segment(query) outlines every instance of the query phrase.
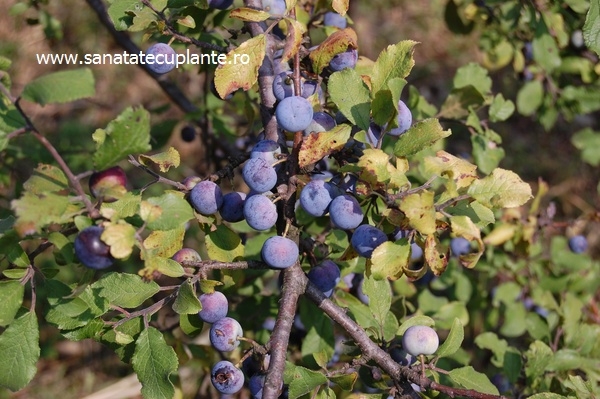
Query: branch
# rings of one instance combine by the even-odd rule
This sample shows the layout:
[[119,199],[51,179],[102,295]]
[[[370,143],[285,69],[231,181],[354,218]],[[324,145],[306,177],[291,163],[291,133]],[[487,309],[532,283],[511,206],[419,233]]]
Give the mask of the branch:
[[[277,123],[274,113],[276,100],[272,90],[274,76],[274,72],[272,62],[275,45],[275,40],[272,34],[267,34],[266,41],[266,54],[263,63],[259,69],[258,82],[259,86],[261,118],[265,132],[265,138],[276,142],[280,142]],[[247,22],[246,26],[253,37],[265,34],[266,30],[264,24],[253,22]],[[247,7],[258,9],[262,9],[262,4],[261,0],[245,0],[244,2]]]
[[198,47],[214,51],[221,53],[227,53],[227,48],[210,43],[199,41],[193,38],[188,37],[184,35],[174,28],[171,22],[165,15],[162,11],[157,10],[148,0],[142,0],[142,3],[147,7],[151,9],[159,18],[159,19],[165,23],[165,29],[169,34],[177,39],[183,43],[192,44]]
[[463,397],[479,399],[508,399],[503,396],[486,394],[474,390],[455,388],[442,385],[430,380],[419,373],[407,367],[402,367],[391,358],[390,355],[378,346],[367,336],[363,328],[348,316],[344,310],[325,297],[323,293],[315,286],[309,282],[307,277],[304,275],[298,277],[308,282],[306,289],[306,295],[311,300],[334,321],[347,331],[362,352],[364,356],[376,362],[394,381],[400,382],[407,380],[420,386],[425,389],[430,389],[447,394],[451,397]]

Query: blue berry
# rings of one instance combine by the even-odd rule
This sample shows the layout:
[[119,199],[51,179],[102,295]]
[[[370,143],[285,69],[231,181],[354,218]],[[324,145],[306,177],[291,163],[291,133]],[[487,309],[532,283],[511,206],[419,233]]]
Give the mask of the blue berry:
[[402,346],[405,351],[411,355],[416,356],[423,354],[424,355],[431,355],[439,348],[439,338],[436,332],[431,327],[425,326],[410,326],[405,332],[402,339]]
[[312,120],[308,127],[304,131],[304,136],[314,133],[326,132],[332,130],[336,125],[335,119],[327,113],[323,112],[314,112]]
[[353,247],[359,255],[366,258],[370,258],[373,252],[378,246],[387,241],[387,235],[382,231],[375,227],[365,224],[357,227],[351,238],[351,243]]
[[302,131],[310,125],[313,117],[313,109],[311,103],[306,99],[300,96],[292,96],[285,98],[277,105],[275,113],[278,124],[283,129],[292,132]]
[[241,370],[236,367],[229,361],[220,361],[211,369],[211,381],[214,387],[222,394],[232,394],[236,393],[242,389],[244,382],[244,376]]
[[220,215],[225,221],[233,223],[241,221],[244,219],[243,209],[246,197],[246,194],[242,192],[231,192],[224,195],[221,207],[219,210]]
[[277,179],[277,173],[270,163],[262,158],[258,157],[249,159],[245,164],[242,171],[243,179],[251,190],[261,193],[269,191],[276,185]]
[[199,299],[202,306],[202,310],[198,314],[201,320],[208,323],[214,323],[223,318],[226,317],[228,310],[228,301],[224,294],[218,291],[213,292],[200,295]]
[[241,325],[235,319],[228,317],[223,317],[212,324],[209,334],[211,345],[216,349],[223,352],[227,352],[232,351],[239,346],[240,342],[237,337],[243,336],[243,331]]
[[354,68],[357,62],[358,58],[358,53],[356,49],[349,48],[347,51],[335,55],[330,62],[329,66],[332,71],[340,71],[347,68]]
[[207,0],[208,7],[218,9],[224,10],[228,8],[233,4],[233,0]]
[[452,238],[450,243],[451,251],[455,256],[465,255],[471,252],[470,242],[466,239],[462,237],[454,237],[456,238]]
[[246,199],[243,209],[244,216],[249,226],[256,230],[263,231],[268,230],[275,225],[278,217],[276,206],[268,197],[258,194],[260,195],[253,195]]
[[194,208],[200,213],[204,215],[210,215],[215,214],[222,205],[223,197],[220,187],[215,183],[208,180],[204,180],[195,185],[190,192],[190,200]]
[[146,63],[149,69],[158,74],[164,74],[169,72],[175,68],[176,64],[176,53],[168,44],[162,43],[156,43],[148,48],[146,52]]
[[345,230],[353,229],[359,226],[362,222],[364,215],[357,200],[351,195],[346,194],[337,197],[330,203],[329,211],[332,224],[336,227]]
[[262,259],[269,267],[280,269],[285,269],[295,264],[299,256],[299,250],[297,245],[291,240],[287,238],[279,236],[274,236],[267,239],[263,245],[261,252]]
[[333,26],[338,28],[343,29],[347,27],[347,21],[345,17],[335,12],[327,12],[324,16],[323,24],[326,26]]
[[329,298],[332,294],[334,288],[340,280],[341,273],[337,264],[330,260],[324,260],[323,262],[310,269],[307,275],[308,279],[314,284]]
[[258,142],[254,146],[251,151],[250,156],[252,158],[263,158],[268,162],[272,163],[277,161],[276,156],[281,154],[281,147],[277,142],[270,140],[265,139]]
[[322,180],[312,180],[301,191],[299,200],[302,207],[304,208],[306,212],[313,216],[318,217],[325,215],[328,211],[331,202],[339,193],[335,186]]
[[578,254],[581,253],[585,252],[588,246],[588,243],[586,237],[582,235],[578,235],[571,237],[568,242],[569,247],[571,251]]
[[399,136],[407,131],[411,127],[412,123],[412,114],[405,103],[401,99],[398,103],[398,107],[397,109],[398,113],[397,118],[397,123],[398,127],[390,130],[388,134],[392,136]]
[[101,226],[91,226],[82,230],[77,236],[74,243],[74,250],[77,257],[86,267],[93,269],[104,269],[110,267],[113,263],[114,259],[110,253],[110,247],[101,240],[101,236],[104,230]]

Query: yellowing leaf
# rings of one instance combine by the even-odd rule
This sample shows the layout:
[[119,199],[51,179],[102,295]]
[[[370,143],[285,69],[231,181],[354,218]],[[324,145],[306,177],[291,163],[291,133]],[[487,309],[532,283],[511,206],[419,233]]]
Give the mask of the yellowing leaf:
[[467,193],[487,207],[506,208],[518,207],[524,204],[533,197],[530,185],[522,181],[520,177],[514,172],[499,168],[495,168],[490,175],[480,180],[474,181],[468,189]]
[[303,36],[306,31],[305,26],[301,23],[294,19],[289,18],[285,18],[286,25],[288,30],[287,37],[284,48],[281,62],[286,62],[294,57],[297,53],[302,43]]
[[363,154],[359,160],[358,165],[361,169],[360,179],[374,186],[380,186],[390,180],[390,173],[388,169],[389,161],[389,156],[383,151],[379,149],[368,149],[364,150]]
[[369,262],[370,266],[368,270],[373,278],[378,280],[390,278],[394,280],[401,277],[404,269],[408,266],[410,253],[410,244],[405,240],[401,240],[395,242],[389,241],[382,244],[375,249]]
[[[222,99],[240,88],[246,91],[250,89],[257,81],[258,77],[258,69],[262,64],[266,51],[266,36],[261,34],[244,42],[237,48],[228,53],[224,62],[218,66],[215,72],[215,87]],[[247,59],[247,63],[242,62]]]
[[170,257],[181,248],[185,231],[184,225],[180,227],[172,230],[163,231],[159,230],[154,231],[144,240],[143,245],[147,252],[145,258],[149,258],[155,256]]
[[339,14],[343,16],[345,16],[348,10],[349,6],[349,0],[333,0],[332,3],[332,8]]
[[42,194],[48,192],[55,192],[64,190],[68,188],[68,181],[61,169],[55,166],[44,164],[40,164],[32,173],[31,177],[22,185],[24,189],[34,194]]
[[259,22],[264,21],[271,17],[271,14],[267,12],[262,10],[258,10],[246,7],[242,7],[240,8],[234,9],[229,13],[230,18],[238,19],[243,21],[254,22]]
[[447,249],[444,253],[444,248],[442,248],[439,241],[436,236],[430,235],[426,237],[424,255],[427,264],[434,274],[437,276],[441,275],[445,270],[447,266],[449,258]]
[[136,229],[131,225],[123,221],[119,221],[118,223],[109,223],[105,225],[105,228],[101,236],[101,240],[105,242],[110,248],[110,252],[113,257],[119,259],[124,259],[130,256],[133,248],[136,242],[135,236],[136,234]]
[[435,157],[426,157],[424,160],[425,169],[426,173],[443,177],[454,180],[458,189],[468,187],[477,177],[476,172],[477,166],[444,151],[438,151]]
[[349,48],[358,48],[358,42],[356,32],[351,28],[345,28],[345,29],[337,31],[332,34],[326,39],[314,50],[310,53],[310,57],[314,69],[317,74],[320,74],[324,68],[328,66],[333,57],[337,54],[344,52]]
[[156,154],[150,156],[141,154],[138,159],[141,164],[147,165],[146,160],[158,165],[161,172],[166,172],[172,167],[178,167],[180,163],[180,154],[174,147],[170,147],[167,151]]
[[436,232],[436,223],[434,203],[434,192],[425,191],[427,192],[412,194],[407,196],[400,200],[400,210],[405,214],[408,219],[410,226],[424,235],[430,235]]
[[160,217],[162,213],[162,209],[160,206],[152,204],[147,201],[142,201],[140,205],[140,215],[143,221],[150,223],[156,221]]
[[468,216],[454,216],[450,218],[451,229],[453,237],[462,237],[471,242],[475,241],[477,245],[477,252],[461,255],[459,257],[459,261],[464,267],[473,268],[481,256],[484,250],[484,243],[481,238],[481,231]]
[[323,132],[315,134],[310,134],[309,136],[305,137],[299,152],[299,167],[305,167],[315,163],[322,159],[322,158],[343,147],[349,139],[351,131],[351,127],[346,124],[342,124],[327,132]]

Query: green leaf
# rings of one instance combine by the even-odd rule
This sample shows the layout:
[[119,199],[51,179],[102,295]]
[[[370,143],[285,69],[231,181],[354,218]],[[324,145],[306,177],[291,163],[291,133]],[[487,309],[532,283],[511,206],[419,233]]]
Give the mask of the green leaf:
[[473,158],[480,171],[486,174],[490,173],[496,168],[497,168],[500,162],[505,156],[505,152],[503,148],[498,146],[496,143],[481,135],[472,135],[471,140],[473,148]]
[[413,58],[414,46],[418,43],[411,40],[405,40],[393,45],[390,45],[380,53],[373,67],[371,78],[371,89],[374,94],[373,98],[375,98],[380,90],[389,90],[388,83],[391,79],[399,78],[405,79],[409,75],[411,70],[415,63]]
[[158,166],[160,171],[163,173],[167,172],[171,167],[177,168],[180,163],[180,155],[178,151],[174,147],[170,147],[167,151],[152,155],[143,155],[143,154],[138,157],[140,163],[146,166],[148,161]]
[[46,192],[55,192],[68,189],[69,185],[68,180],[60,168],[51,165],[41,164],[33,171],[31,176],[23,185],[24,189],[34,194],[42,194]]
[[387,279],[381,280],[377,280],[372,277],[365,276],[363,283],[363,293],[369,297],[369,303],[368,305],[372,315],[381,327],[385,324],[385,320],[390,309],[392,297],[390,285]]
[[335,300],[338,305],[343,308],[348,308],[350,312],[350,316],[361,326],[365,329],[369,327],[376,327],[377,323],[373,317],[367,305],[363,304],[358,298],[344,291],[341,290],[336,293]]
[[185,225],[190,220],[194,218],[193,210],[189,203],[185,200],[183,193],[175,191],[169,190],[159,197],[153,197],[148,199],[148,203],[149,203],[160,208],[161,212],[159,217],[148,222],[148,228],[155,230],[171,230],[179,228]]
[[459,119],[468,116],[470,108],[475,108],[482,105],[485,99],[475,86],[471,85],[468,85],[457,89],[456,88],[452,90],[442,105],[440,112],[437,116],[441,118],[446,118]]
[[6,108],[0,101],[0,151],[2,151],[6,148],[8,144],[8,140],[7,135],[21,128],[26,126],[26,123],[19,111],[12,105]]
[[45,105],[49,103],[63,103],[94,96],[95,94],[95,81],[91,70],[86,68],[55,72],[42,76],[27,84],[23,90],[22,95],[23,98],[41,105]]
[[153,281],[146,282],[138,275],[127,273],[108,273],[95,283],[91,285],[92,291],[101,297],[106,298],[110,304],[125,308],[134,308],[141,305],[144,301],[150,298],[160,290],[160,286]]
[[141,195],[137,195],[131,192],[127,192],[124,196],[113,202],[105,202],[101,204],[100,212],[103,217],[112,221],[117,221],[118,219],[122,219],[134,216],[140,211]]
[[17,236],[16,232],[12,230],[0,238],[0,248],[2,248],[3,254],[7,259],[10,263],[22,268],[28,267],[30,263],[29,258],[24,250],[21,246],[21,238]]
[[535,80],[524,84],[517,94],[516,103],[517,108],[520,114],[527,116],[533,116],[543,103],[544,94],[544,90],[542,82]]
[[289,385],[289,399],[296,399],[301,396],[310,392],[319,385],[327,383],[327,378],[322,373],[310,370],[301,366],[297,366],[289,362],[286,362],[286,366],[284,374],[284,382]]
[[145,265],[144,269],[140,270],[139,274],[143,277],[151,280],[156,272],[172,277],[180,277],[185,274],[185,271],[181,265],[177,262],[169,258],[165,258],[160,256],[153,256],[145,260]]
[[546,392],[544,393],[540,393],[527,397],[530,399],[567,399],[568,397],[560,395],[555,393]]
[[464,339],[464,328],[459,318],[455,318],[452,325],[451,329],[446,339],[436,352],[437,356],[442,357],[450,356],[457,352],[460,348]]
[[404,157],[412,155],[424,149],[429,147],[439,140],[446,137],[450,136],[451,132],[450,130],[444,130],[440,124],[438,119],[432,118],[415,123],[410,129],[400,136],[394,147],[394,155],[400,157]]
[[[243,42],[239,47],[230,51],[226,56],[225,61],[218,66],[215,72],[215,76],[214,81],[216,89],[221,98],[225,98],[230,94],[239,89],[247,91],[257,82],[259,68],[262,64],[266,53],[266,35],[261,34]],[[247,57],[248,63],[240,63],[238,57]]]
[[234,262],[244,257],[244,248],[240,236],[225,225],[222,224],[217,226],[216,230],[208,232],[205,239],[207,252],[210,258],[210,259],[225,262]]
[[518,207],[524,204],[532,198],[532,193],[531,188],[528,183],[523,182],[519,176],[511,171],[499,168],[496,168],[490,175],[482,179],[474,181],[468,189],[468,194],[484,205],[493,208],[509,208]]
[[508,344],[506,340],[498,338],[496,334],[492,332],[484,332],[476,337],[474,342],[479,348],[483,349],[487,349],[492,351],[493,355],[491,362],[494,366],[498,367],[502,367],[504,361],[504,357],[508,347]]
[[140,0],[121,0],[119,1],[113,1],[108,8],[107,12],[112,22],[116,29],[121,31],[126,30],[133,24],[133,15],[132,15],[134,11],[141,11],[144,7]]
[[19,390],[26,386],[33,378],[37,371],[36,365],[40,355],[39,338],[39,332],[37,318],[35,312],[28,312],[13,321],[4,332],[0,336],[0,353],[2,353],[2,362],[0,362],[0,386],[4,387],[13,391]]
[[352,391],[356,382],[358,379],[358,372],[353,372],[348,374],[343,373],[338,375],[329,376],[329,380],[336,384],[346,391]]
[[94,155],[94,162],[96,169],[101,170],[105,169],[115,164],[119,161],[125,158],[130,154],[149,151],[151,147],[149,143],[150,139],[150,115],[146,110],[140,107],[136,108],[129,107],[124,111],[115,119],[109,123],[105,129],[97,129],[92,136],[96,144],[97,151]]
[[533,378],[544,375],[547,371],[548,367],[552,362],[554,355],[551,348],[542,341],[537,340],[530,345],[528,351],[524,354],[527,361],[525,367],[525,373],[527,377],[533,377]]
[[389,278],[396,279],[401,277],[404,269],[409,265],[410,247],[407,240],[399,240],[394,242],[389,241],[382,244],[376,248],[373,252],[368,269],[368,271],[374,279],[383,280],[381,279],[387,280]]
[[370,122],[371,100],[369,90],[359,74],[353,69],[348,68],[341,71],[333,73],[330,77],[328,85],[328,89],[332,99],[344,116],[354,124],[358,126],[365,131],[369,129]]
[[178,365],[178,358],[173,348],[167,345],[161,332],[153,327],[149,327],[142,332],[136,341],[134,354],[132,360],[133,368],[137,375],[139,380],[142,385],[142,394],[145,399],[172,399],[175,394],[175,389],[171,379],[173,374],[177,373]]
[[453,85],[455,89],[464,88],[462,87],[473,86],[483,97],[490,92],[492,87],[492,79],[488,76],[488,71],[477,63],[470,63],[464,66],[463,66],[458,69],[453,80]]
[[[69,289],[66,285],[59,284],[60,290],[69,290],[69,292],[53,293],[55,299],[48,298],[51,306],[46,315],[46,320],[50,323],[55,325],[62,330],[71,330],[85,325],[95,318],[102,315],[108,311],[109,307],[108,301],[97,295],[90,285],[76,297],[73,298],[65,296],[71,294]],[[56,281],[51,285],[48,287],[52,288],[56,288]]]
[[489,110],[490,122],[499,122],[504,121],[510,117],[514,113],[515,109],[515,104],[510,100],[506,100],[501,93],[496,95],[493,100]]
[[71,203],[69,197],[48,193],[37,195],[26,191],[21,198],[12,201],[11,206],[18,218],[17,224],[29,227],[39,233],[43,227],[53,223],[61,224],[70,222],[75,214],[80,212],[79,207]]
[[300,309],[300,316],[303,324],[307,331],[307,335],[303,340],[301,350],[302,356],[305,362],[310,361],[313,355],[322,351],[329,360],[334,352],[334,347],[335,343],[333,325],[332,321],[322,312],[317,309],[314,304],[307,302],[301,302]]
[[561,65],[561,60],[559,48],[553,36],[548,31],[546,24],[541,20],[538,24],[536,29],[535,36],[532,42],[534,59],[546,72],[551,72]]
[[195,337],[201,333],[204,325],[202,321],[197,314],[180,314],[180,327],[183,332],[187,335],[191,337]]
[[498,389],[491,383],[486,375],[478,372],[471,366],[454,369],[449,372],[449,375],[452,380],[462,386],[468,389],[473,389],[479,392],[494,395],[499,395]]
[[0,281],[0,326],[5,327],[11,323],[21,306],[23,301],[24,291],[24,286],[18,281]]
[[586,47],[592,50],[597,54],[600,55],[600,4],[596,1],[590,1],[590,7],[587,13],[585,23],[583,29],[583,34]]
[[581,159],[591,165],[596,167],[600,165],[600,151],[596,150],[600,147],[600,133],[593,131],[590,127],[577,132],[572,136],[571,141],[574,146],[581,151]]
[[200,310],[202,310],[202,306],[200,302],[196,293],[195,285],[191,283],[191,279],[187,279],[184,283],[181,284],[178,290],[177,296],[172,306],[174,311],[179,314],[193,314],[197,315]]

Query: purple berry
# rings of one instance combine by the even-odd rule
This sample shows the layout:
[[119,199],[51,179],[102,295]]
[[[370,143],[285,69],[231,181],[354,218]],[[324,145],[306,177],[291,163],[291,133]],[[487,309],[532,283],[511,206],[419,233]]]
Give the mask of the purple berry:
[[330,260],[324,260],[324,261],[310,270],[307,275],[308,279],[320,289],[325,294],[326,298],[331,296],[334,288],[340,280],[341,273],[337,264]]
[[278,101],[282,101],[284,99],[295,95],[294,81],[292,72],[286,71],[278,74],[274,77],[273,84],[273,93],[275,97]]
[[269,13],[274,16],[281,16],[285,14],[286,8],[286,4],[285,0],[262,0],[262,2],[263,10],[267,11]]
[[205,179],[194,186],[190,193],[190,200],[193,206],[200,214],[207,215],[215,214],[222,205],[223,197],[220,187],[215,183]]
[[373,252],[378,246],[387,241],[387,236],[384,232],[377,228],[367,224],[358,226],[352,235],[351,240],[351,244],[359,255],[366,258],[370,258]]
[[261,252],[262,259],[269,267],[280,269],[285,269],[295,264],[299,256],[299,249],[295,242],[287,238],[279,236],[274,236],[267,239],[263,245]]
[[312,120],[308,127],[304,131],[304,136],[314,133],[326,132],[333,129],[336,125],[334,118],[328,114],[324,112],[314,112]]
[[397,119],[397,123],[398,127],[390,130],[388,134],[392,136],[399,136],[407,131],[411,127],[412,123],[412,115],[406,104],[401,100],[398,102],[398,106],[397,110],[398,112]]
[[331,201],[340,194],[336,187],[329,183],[322,180],[312,180],[301,191],[299,200],[301,205],[305,210],[309,214],[316,217],[324,216],[328,211]]
[[172,256],[172,259],[179,263],[190,262],[199,262],[202,260],[198,252],[193,249],[189,248],[183,248],[179,250]]
[[253,195],[246,199],[243,209],[244,216],[249,226],[256,230],[263,231],[268,230],[275,225],[278,217],[276,206],[268,197],[258,194],[260,195]]
[[454,237],[456,238],[452,238],[450,243],[451,251],[455,256],[465,255],[471,252],[470,242],[466,239],[462,237]]
[[101,236],[104,230],[101,226],[90,226],[79,232],[74,242],[74,250],[77,257],[86,267],[93,269],[104,269],[110,267],[113,263],[114,259],[110,253],[110,247],[101,240]]
[[253,399],[262,399],[262,395],[265,379],[265,374],[256,374],[251,377],[248,383],[248,387]]
[[102,197],[104,202],[113,202],[117,200],[113,195],[116,194],[121,194],[126,191],[127,177],[123,169],[119,165],[105,170],[93,173],[90,177],[89,182],[89,188],[93,197],[98,198]]
[[292,132],[302,131],[310,125],[313,117],[313,109],[311,103],[306,99],[300,96],[292,96],[285,98],[277,105],[275,113],[279,126],[283,129]]
[[175,68],[176,64],[176,53],[168,44],[162,43],[156,43],[148,48],[146,52],[146,63],[149,69],[158,74],[164,74],[169,72]]
[[424,355],[431,355],[439,348],[439,338],[436,332],[431,327],[425,326],[410,326],[405,332],[402,339],[402,346],[405,351],[411,355],[416,356],[423,354]]
[[571,251],[578,254],[581,253],[585,252],[588,246],[588,243],[586,237],[582,235],[578,235],[571,237],[568,242],[569,247]]
[[250,158],[245,164],[242,171],[243,179],[251,190],[261,193],[269,191],[276,185],[277,179],[277,173],[268,161],[262,158]]
[[229,361],[220,361],[211,369],[211,381],[214,387],[222,394],[232,394],[236,393],[242,389],[244,382],[244,376],[241,370],[236,367]]
[[371,122],[368,129],[366,133],[366,138],[368,143],[373,147],[377,147],[378,144],[382,134],[382,129],[380,126],[373,122]]
[[330,62],[329,66],[332,71],[340,71],[347,68],[354,68],[358,59],[358,51],[352,48],[348,48],[345,52],[341,53],[335,55]]
[[251,151],[250,156],[252,158],[262,158],[268,162],[272,163],[277,161],[276,156],[282,153],[281,148],[277,142],[270,140],[265,139],[258,142],[254,146]]
[[228,310],[228,301],[224,294],[218,291],[200,295],[199,299],[202,306],[202,310],[198,314],[201,320],[208,323],[214,323],[223,318],[226,317]]
[[221,217],[226,221],[232,223],[238,222],[244,219],[243,209],[246,197],[246,194],[242,192],[231,192],[224,195],[221,207],[219,210]]
[[216,9],[224,10],[228,8],[233,4],[233,0],[207,0],[208,7]]
[[331,26],[343,29],[347,27],[347,21],[345,17],[335,12],[327,12],[324,16],[323,24],[326,26]]
[[228,352],[232,351],[239,346],[240,342],[237,337],[243,336],[243,331],[241,325],[235,319],[228,317],[223,317],[212,324],[209,334],[211,345],[216,349],[223,352]]
[[364,215],[357,200],[351,195],[346,194],[337,197],[330,203],[329,211],[332,224],[336,227],[345,230],[353,229],[359,226],[362,222]]

